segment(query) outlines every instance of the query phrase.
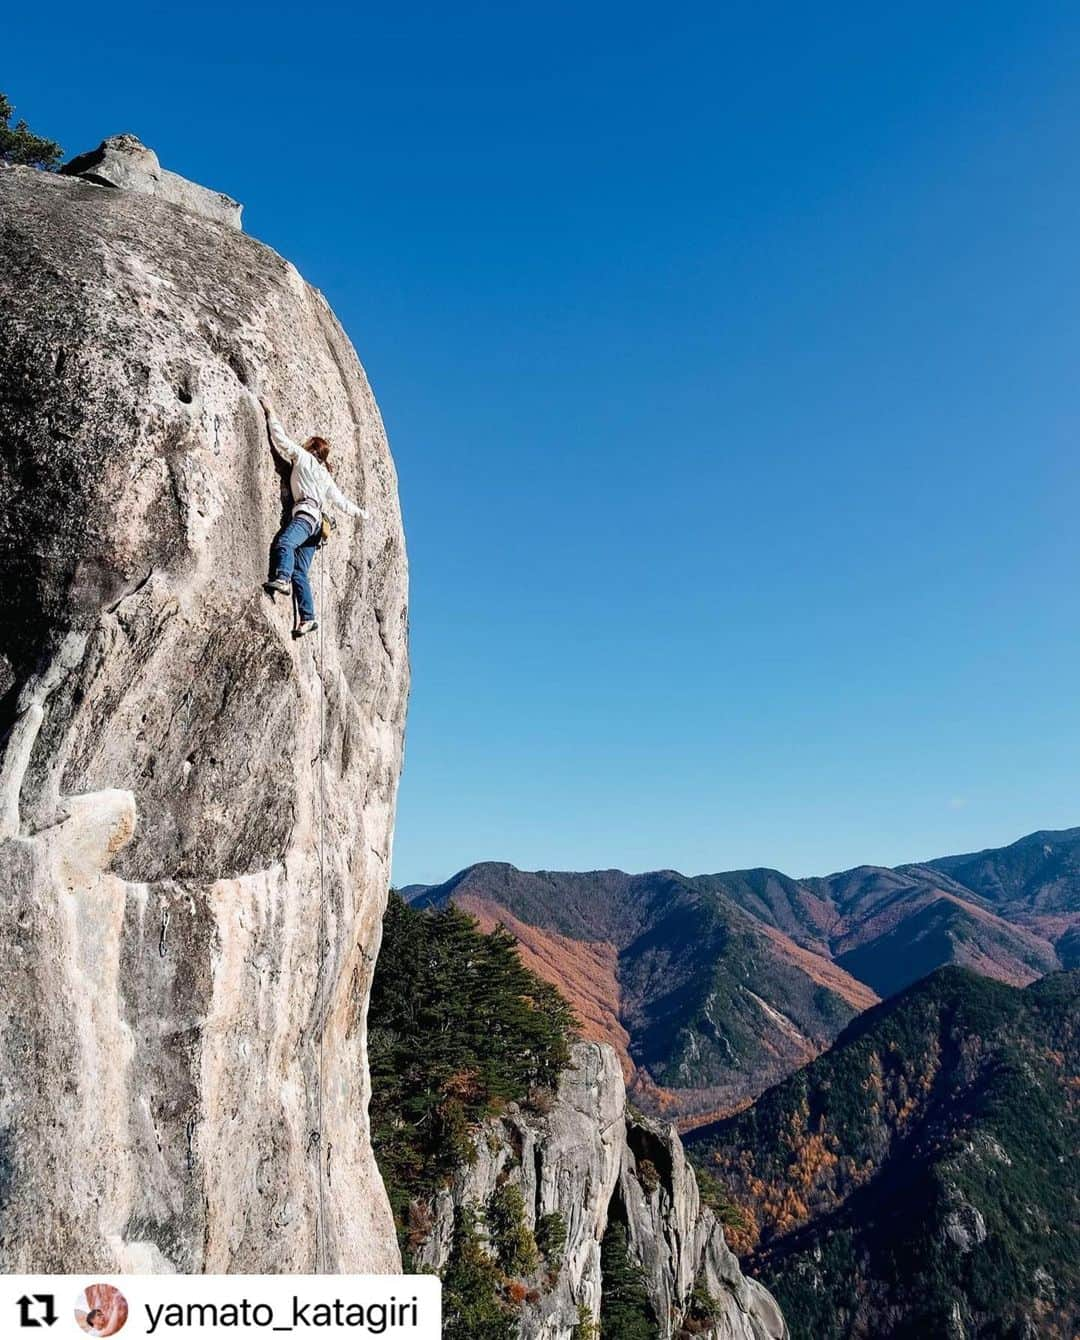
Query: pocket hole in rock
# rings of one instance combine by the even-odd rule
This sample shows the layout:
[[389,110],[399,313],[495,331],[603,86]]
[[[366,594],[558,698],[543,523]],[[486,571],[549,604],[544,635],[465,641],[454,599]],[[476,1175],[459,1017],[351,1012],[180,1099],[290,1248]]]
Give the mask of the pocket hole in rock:
[[227,361],[230,367],[241,384],[246,387],[250,387],[250,375],[243,361],[239,355],[233,352],[228,355]]

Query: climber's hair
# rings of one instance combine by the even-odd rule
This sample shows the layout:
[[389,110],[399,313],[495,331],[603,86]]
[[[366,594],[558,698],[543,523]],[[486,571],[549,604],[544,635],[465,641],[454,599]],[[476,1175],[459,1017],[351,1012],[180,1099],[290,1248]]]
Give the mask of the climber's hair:
[[316,457],[321,463],[329,468],[328,459],[330,452],[330,445],[327,440],[319,436],[311,436],[304,444],[304,448]]
[[94,1307],[87,1315],[87,1323],[93,1327],[97,1327],[99,1323],[105,1321],[105,1314],[101,1309]]

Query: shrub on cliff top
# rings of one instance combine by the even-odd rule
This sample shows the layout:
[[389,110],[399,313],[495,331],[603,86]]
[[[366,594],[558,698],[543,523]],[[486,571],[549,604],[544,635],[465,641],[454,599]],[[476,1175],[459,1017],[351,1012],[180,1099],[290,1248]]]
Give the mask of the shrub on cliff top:
[[0,162],[11,165],[21,165],[49,169],[56,168],[64,152],[58,143],[34,134],[25,121],[20,119],[12,128],[10,124],[14,109],[10,101],[4,94],[0,92]]

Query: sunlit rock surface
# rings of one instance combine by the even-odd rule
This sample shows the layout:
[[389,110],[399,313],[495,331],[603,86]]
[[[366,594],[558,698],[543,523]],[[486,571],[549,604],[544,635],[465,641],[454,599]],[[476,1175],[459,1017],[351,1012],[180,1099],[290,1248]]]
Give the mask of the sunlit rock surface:
[[[376,404],[353,349],[323,298],[280,256],[234,229],[151,195],[19,168],[0,170],[0,546],[0,685],[4,747],[0,778],[0,1260],[4,1271],[383,1271],[399,1266],[391,1215],[368,1141],[364,1015],[381,930],[407,692],[406,562],[394,471]],[[313,570],[323,636],[292,641],[290,613],[263,595],[267,548],[281,517],[279,483],[251,387],[268,392],[291,431],[329,438],[341,487],[370,510],[370,522],[344,519]]]
[[470,1205],[482,1213],[497,1188],[507,1183],[521,1187],[527,1225],[533,1230],[544,1215],[560,1214],[568,1232],[561,1266],[554,1284],[539,1275],[534,1282],[537,1301],[522,1303],[520,1340],[570,1340],[582,1307],[599,1319],[602,1302],[601,1240],[611,1217],[626,1223],[631,1256],[643,1269],[647,1291],[660,1325],[659,1340],[671,1340],[687,1317],[695,1284],[706,1289],[716,1305],[713,1322],[696,1332],[710,1340],[787,1340],[788,1331],[774,1299],[760,1284],[743,1276],[711,1209],[701,1204],[696,1179],[675,1128],[638,1117],[627,1108],[624,1081],[616,1052],[608,1043],[580,1042],[572,1048],[572,1063],[562,1076],[555,1101],[547,1112],[526,1111],[513,1104],[505,1116],[488,1121],[476,1142],[476,1161],[458,1169],[452,1184],[435,1197],[430,1231],[416,1252],[416,1264],[440,1270],[451,1257],[455,1211]]

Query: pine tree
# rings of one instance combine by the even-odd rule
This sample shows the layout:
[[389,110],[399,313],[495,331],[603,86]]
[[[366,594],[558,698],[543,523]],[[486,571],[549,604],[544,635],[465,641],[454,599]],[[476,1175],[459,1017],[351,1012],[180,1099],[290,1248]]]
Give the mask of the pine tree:
[[387,905],[369,1012],[369,1062],[372,1081],[372,1137],[405,1247],[413,1201],[430,1198],[456,1167],[474,1157],[474,1135],[482,1120],[512,1101],[525,1101],[533,1091],[552,1088],[568,1061],[575,1020],[572,1009],[553,986],[539,979],[521,964],[514,937],[501,926],[489,935],[481,934],[474,918],[452,905],[432,910],[414,909],[393,893]]
[[19,120],[13,127],[9,124],[15,110],[6,95],[0,92],[0,162],[11,165],[21,165],[49,169],[55,168],[64,154],[59,144],[31,132],[25,120]]
[[457,1214],[451,1255],[443,1275],[443,1299],[444,1303],[443,1340],[514,1340],[519,1331],[514,1313],[501,1301],[502,1273],[481,1242],[473,1213],[466,1207]]
[[602,1293],[600,1324],[600,1340],[653,1340],[658,1333],[658,1323],[646,1291],[644,1271],[630,1256],[626,1226],[616,1219],[608,1227],[601,1244]]

